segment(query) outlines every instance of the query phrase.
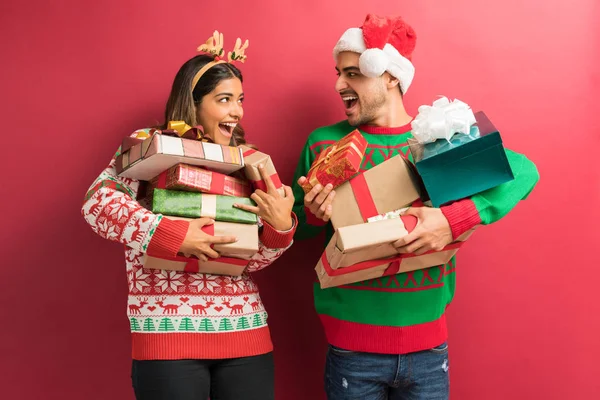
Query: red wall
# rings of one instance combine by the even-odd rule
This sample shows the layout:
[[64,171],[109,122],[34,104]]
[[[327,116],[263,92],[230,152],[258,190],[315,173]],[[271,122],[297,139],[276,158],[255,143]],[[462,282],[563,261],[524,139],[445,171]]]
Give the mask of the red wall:
[[[402,14],[415,28],[419,37],[414,59],[418,75],[406,99],[411,113],[440,94],[458,98],[488,113],[500,128],[507,146],[527,154],[539,167],[542,179],[530,198],[495,226],[482,229],[460,253],[457,296],[449,311],[452,389],[454,399],[588,399],[600,397],[598,329],[600,310],[597,294],[598,264],[590,249],[598,246],[600,170],[594,156],[600,143],[598,114],[600,13],[597,0],[484,2],[471,0],[428,2],[350,1],[256,2],[153,1],[31,1],[0,5],[2,152],[2,276],[0,280],[0,374],[4,399],[131,399],[130,368],[124,260],[121,246],[96,237],[79,214],[82,198],[88,186],[107,163],[124,135],[160,120],[171,82],[178,68],[216,27],[224,32],[228,47],[238,34],[250,39],[249,60],[243,67],[247,95],[245,125],[251,140],[272,155],[284,180],[290,182],[297,157],[308,133],[314,128],[343,118],[341,104],[333,89],[335,79],[331,48],[345,28],[361,23],[367,12]],[[319,246],[317,242],[297,244],[281,261],[257,276],[268,309],[276,351],[278,399],[321,399],[325,340],[312,306],[311,280]]]

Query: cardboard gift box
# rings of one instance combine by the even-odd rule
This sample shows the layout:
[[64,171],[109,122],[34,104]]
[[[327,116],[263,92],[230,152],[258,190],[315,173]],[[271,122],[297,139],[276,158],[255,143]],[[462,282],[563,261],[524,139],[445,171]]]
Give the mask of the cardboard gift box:
[[146,194],[147,198],[151,196],[155,188],[196,192],[228,196],[245,197],[250,197],[252,193],[252,188],[249,182],[245,180],[204,169],[199,167],[183,164],[178,164],[150,180]]
[[277,172],[270,156],[244,145],[239,146],[242,152],[244,160],[244,170],[246,178],[250,181],[255,189],[259,189],[265,192],[267,191],[266,185],[258,169],[259,165],[263,165],[267,174],[273,182],[275,187],[282,196],[286,194],[283,189],[283,185]]
[[115,167],[118,175],[129,178],[148,181],[175,165],[181,163],[205,167],[221,173],[230,174],[244,167],[244,162],[241,149],[236,147],[220,145],[201,141],[164,135],[156,131],[148,138],[132,146],[128,150],[121,153],[116,159]]
[[152,199],[152,211],[160,214],[184,217],[195,218],[208,217],[217,221],[232,222],[246,224],[256,224],[258,221],[256,214],[233,207],[235,203],[253,206],[257,205],[251,199],[239,197],[215,195],[211,194],[161,189],[156,188],[153,192]]
[[[180,254],[175,257],[164,258],[145,255],[143,261],[144,268],[151,269],[160,269],[189,272],[236,276],[242,274],[251,258],[258,252],[259,242],[258,225],[240,224],[216,221],[213,225],[204,226],[202,229],[205,233],[215,236],[237,236],[238,242],[227,244],[216,244],[212,247],[221,255],[216,259],[210,259],[206,263],[194,257],[186,257]],[[172,219],[191,220],[186,218],[172,217],[166,217]]]
[[192,273],[198,273],[218,275],[238,276],[242,275],[249,262],[248,260],[238,259],[227,257],[220,257],[216,259],[211,259],[207,262],[203,262],[196,258],[189,258],[180,256],[169,258],[162,258],[145,255],[143,259],[144,268],[149,269],[155,269],[168,270]]
[[364,223],[371,217],[408,206],[420,200],[420,186],[418,177],[413,170],[414,166],[400,154],[356,176],[338,187],[332,205],[332,214],[331,221],[334,228],[338,229],[342,227]]
[[385,219],[373,222],[339,228],[333,236],[315,268],[322,288],[337,286],[348,284],[409,271],[427,268],[448,263],[462,245],[473,233],[474,229],[466,232],[455,241],[439,251],[431,251],[422,255],[406,254],[399,254],[393,246],[395,242],[413,230],[418,222],[414,216],[402,216],[398,218]]
[[335,188],[343,183],[359,172],[367,145],[367,141],[358,130],[354,130],[339,141],[322,151],[317,157],[311,166],[306,176],[307,180],[302,186],[305,193],[308,193],[312,188],[318,184],[324,185],[331,184]]
[[416,168],[421,178],[433,206],[438,207],[449,202],[469,197],[478,193],[514,179],[503,145],[500,133],[483,111],[475,112],[476,125],[472,126],[469,135],[462,133],[455,134],[449,141],[441,139],[431,143],[421,144],[414,139],[409,139],[410,148],[416,163]]

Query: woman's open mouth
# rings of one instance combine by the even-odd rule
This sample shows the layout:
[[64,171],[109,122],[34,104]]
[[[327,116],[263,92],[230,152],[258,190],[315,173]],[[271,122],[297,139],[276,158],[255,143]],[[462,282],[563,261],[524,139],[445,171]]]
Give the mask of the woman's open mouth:
[[232,137],[233,133],[234,130],[237,124],[238,123],[232,122],[225,122],[219,124],[219,129],[222,135],[228,138]]

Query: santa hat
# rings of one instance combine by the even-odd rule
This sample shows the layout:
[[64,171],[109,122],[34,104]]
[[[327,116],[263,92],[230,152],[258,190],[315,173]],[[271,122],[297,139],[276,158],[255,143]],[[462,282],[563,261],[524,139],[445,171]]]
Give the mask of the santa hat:
[[415,68],[410,60],[416,43],[416,35],[414,30],[399,17],[380,17],[369,13],[366,18],[361,28],[350,28],[342,36],[334,47],[333,54],[336,60],[339,53],[345,51],[360,53],[359,67],[362,74],[369,77],[379,77],[386,71],[399,80],[402,93],[406,93],[414,77]]

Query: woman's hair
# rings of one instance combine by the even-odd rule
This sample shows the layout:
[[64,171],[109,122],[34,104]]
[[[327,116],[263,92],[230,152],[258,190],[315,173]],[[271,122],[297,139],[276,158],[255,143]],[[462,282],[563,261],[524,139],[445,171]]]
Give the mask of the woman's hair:
[[[223,63],[217,64],[208,69],[201,77],[192,91],[191,88],[193,79],[197,72],[208,63],[214,60],[212,56],[204,55],[198,55],[184,63],[176,75],[166,106],[165,113],[165,122],[161,128],[166,129],[168,121],[183,121],[193,127],[199,125],[196,116],[196,107],[199,106],[204,96],[213,91],[222,80],[236,78],[243,82],[243,78],[241,72],[236,67],[229,63]],[[235,145],[246,144],[245,133],[240,124],[236,124],[231,141],[231,145]]]

